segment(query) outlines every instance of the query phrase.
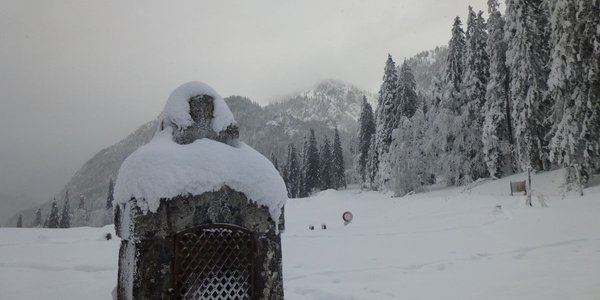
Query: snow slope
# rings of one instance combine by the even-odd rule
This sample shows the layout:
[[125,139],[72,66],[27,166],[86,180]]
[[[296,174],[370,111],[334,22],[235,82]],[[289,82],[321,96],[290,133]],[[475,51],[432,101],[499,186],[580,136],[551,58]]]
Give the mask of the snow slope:
[[[337,191],[328,190],[310,198],[289,200],[286,209],[286,231],[282,234],[285,296],[287,300],[319,299],[600,299],[600,186],[587,187],[584,198],[573,192],[564,192],[562,170],[534,175],[534,207],[525,207],[523,195],[508,196],[508,181],[524,179],[522,174],[494,181],[483,181],[468,187],[438,189],[430,192],[397,198],[375,192],[362,192],[356,189]],[[115,285],[118,241],[101,239],[103,233],[112,231],[111,227],[100,228],[46,229],[0,228],[0,299],[110,299],[111,288]],[[354,222],[347,226],[342,225],[341,215],[346,209],[354,213]],[[542,208],[537,198],[542,193],[548,208]],[[320,230],[321,223],[326,223],[328,230]],[[308,230],[309,225],[315,225],[315,231]]]

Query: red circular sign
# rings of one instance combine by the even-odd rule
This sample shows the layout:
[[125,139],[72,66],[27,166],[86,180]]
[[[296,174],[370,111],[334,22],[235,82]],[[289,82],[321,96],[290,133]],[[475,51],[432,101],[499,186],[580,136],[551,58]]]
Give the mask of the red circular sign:
[[353,214],[351,212],[347,211],[343,213],[342,217],[345,222],[351,222],[353,218]]

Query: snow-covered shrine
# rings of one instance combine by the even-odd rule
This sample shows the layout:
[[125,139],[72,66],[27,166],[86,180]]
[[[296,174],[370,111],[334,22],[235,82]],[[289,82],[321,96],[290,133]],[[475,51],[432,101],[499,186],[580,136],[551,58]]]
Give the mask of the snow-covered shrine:
[[281,243],[278,228],[281,212],[288,197],[284,182],[270,161],[247,145],[238,140],[238,128],[231,112],[222,98],[208,85],[198,82],[188,82],[172,92],[160,117],[159,127],[153,140],[130,155],[121,166],[115,187],[115,225],[117,234],[122,240],[120,248],[117,299],[283,299]]

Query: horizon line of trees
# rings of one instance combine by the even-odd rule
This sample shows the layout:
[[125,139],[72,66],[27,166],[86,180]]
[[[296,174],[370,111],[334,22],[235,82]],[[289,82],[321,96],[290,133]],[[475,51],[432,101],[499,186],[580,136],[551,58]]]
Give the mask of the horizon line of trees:
[[271,154],[271,160],[275,167],[280,173],[286,185],[289,198],[296,198],[309,197],[313,192],[329,189],[339,189],[347,187],[344,160],[339,133],[335,127],[333,141],[332,143],[327,136],[323,136],[323,142],[319,145],[315,136],[315,131],[311,128],[308,140],[305,136],[302,152],[298,153],[296,146],[293,143],[288,145],[288,151],[285,164],[279,165],[275,155]]
[[506,0],[506,14],[500,13],[498,0],[488,0],[488,15],[485,19],[482,11],[476,12],[469,6],[466,32],[459,17],[455,18],[451,30],[452,34],[443,70],[434,76],[432,89],[425,94],[418,94],[413,73],[405,60],[398,68],[389,54],[386,63],[376,111],[364,100],[359,122],[354,170],[357,178],[364,188],[378,190],[392,190],[398,194],[406,194],[428,184],[464,185],[485,177],[496,178],[531,169],[539,171],[561,166],[577,165],[584,181],[600,169],[600,0]]
[[[50,210],[46,218],[43,220],[41,208],[38,208],[35,213],[34,218],[28,225],[27,227],[34,228],[70,228],[72,225],[73,217],[76,224],[85,224],[89,218],[89,213],[86,209],[85,204],[85,197],[81,195],[76,209],[72,211],[70,207],[68,189],[65,193],[63,208],[59,211],[58,204],[56,198],[53,198]],[[112,219],[112,213],[114,197],[114,184],[112,178],[109,181],[109,185],[105,208],[106,215]],[[17,221],[16,227],[21,229],[25,225],[21,214],[20,214]]]

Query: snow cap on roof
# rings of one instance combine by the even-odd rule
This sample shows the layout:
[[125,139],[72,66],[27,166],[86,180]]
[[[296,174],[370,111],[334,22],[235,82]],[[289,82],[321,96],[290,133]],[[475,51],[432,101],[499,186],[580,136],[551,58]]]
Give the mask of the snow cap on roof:
[[[155,212],[159,209],[161,199],[168,200],[181,195],[199,195],[206,192],[217,191],[226,185],[233,189],[246,195],[248,199],[268,208],[272,218],[276,223],[287,198],[287,190],[283,180],[271,162],[258,152],[242,142],[224,143],[208,138],[200,138],[188,144],[178,144],[173,139],[173,131],[193,125],[194,121],[190,116],[188,99],[200,95],[208,95],[214,97],[214,108],[212,126],[216,133],[224,130],[230,125],[236,123],[226,103],[210,86],[199,82],[189,82],[176,89],[169,97],[162,116],[166,126],[160,130],[150,142],[138,149],[125,159],[119,170],[114,192],[115,201],[122,204],[127,203],[133,198],[143,213]],[[172,124],[180,128],[174,128],[167,124]]]

